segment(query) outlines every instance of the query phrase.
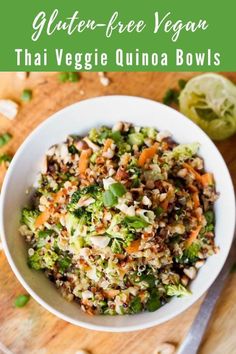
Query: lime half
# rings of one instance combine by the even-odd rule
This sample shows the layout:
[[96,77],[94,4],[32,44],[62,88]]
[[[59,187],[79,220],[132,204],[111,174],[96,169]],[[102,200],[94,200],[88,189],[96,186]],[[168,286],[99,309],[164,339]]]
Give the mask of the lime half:
[[179,99],[180,107],[180,111],[196,123],[214,140],[222,140],[232,135],[236,132],[236,86],[231,81],[220,75],[212,73],[207,73],[193,78],[189,81],[180,95]]

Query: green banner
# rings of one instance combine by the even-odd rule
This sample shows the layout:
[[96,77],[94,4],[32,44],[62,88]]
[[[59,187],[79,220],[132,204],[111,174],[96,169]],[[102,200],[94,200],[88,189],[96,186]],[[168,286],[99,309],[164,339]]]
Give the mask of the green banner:
[[0,7],[0,32],[1,42],[0,71],[130,71],[236,71],[235,25],[236,1],[230,0],[221,1],[209,0],[200,0],[196,1],[184,0],[175,1],[157,0],[142,1],[138,0],[121,0],[117,1],[107,0],[30,0],[2,0]]

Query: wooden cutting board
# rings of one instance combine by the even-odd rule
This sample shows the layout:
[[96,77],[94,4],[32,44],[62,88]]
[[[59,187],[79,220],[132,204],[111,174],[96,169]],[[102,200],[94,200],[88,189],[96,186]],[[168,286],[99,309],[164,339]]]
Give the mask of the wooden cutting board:
[[[16,354],[74,354],[80,349],[86,349],[95,354],[154,354],[160,343],[165,342],[180,343],[186,334],[200,306],[202,299],[182,314],[167,323],[146,330],[127,333],[113,333],[97,332],[74,326],[59,319],[48,312],[32,299],[25,308],[19,309],[13,308],[13,302],[16,296],[25,292],[11,270],[2,251],[0,257],[0,342],[11,351]],[[20,94],[23,88],[33,88],[33,98],[31,102],[23,104],[16,119],[11,122],[0,116],[0,133],[8,131],[13,135],[13,139],[8,145],[1,149],[0,153],[5,151],[14,153],[30,132],[41,122],[60,109],[73,103],[89,97],[112,94],[122,94],[139,96],[161,101],[164,94],[167,89],[175,86],[179,78],[187,79],[197,74],[191,73],[110,73],[111,84],[106,87],[102,86],[96,73],[83,73],[78,83],[59,83],[57,73],[31,73],[29,79],[20,82],[15,73],[0,73],[0,98],[11,98],[19,100]],[[215,311],[200,351],[201,354],[236,354],[235,322],[236,318],[236,272],[230,275],[227,285]],[[236,184],[236,136],[217,144],[225,159]],[[225,73],[226,76],[236,82],[236,73]]]

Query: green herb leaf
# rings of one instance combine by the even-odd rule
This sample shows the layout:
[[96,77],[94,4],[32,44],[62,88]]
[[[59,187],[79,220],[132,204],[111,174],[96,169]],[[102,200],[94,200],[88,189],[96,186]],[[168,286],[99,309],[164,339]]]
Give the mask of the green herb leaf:
[[174,89],[171,89],[167,90],[163,98],[163,103],[167,105],[171,105],[173,103],[178,103],[179,92]]
[[4,162],[10,162],[12,158],[12,157],[6,154],[2,154],[1,156],[0,154],[0,164]]
[[29,102],[32,98],[32,90],[28,89],[26,89],[24,90],[23,91],[21,96],[21,100],[25,102]]
[[112,207],[117,204],[118,201],[116,196],[109,190],[108,190],[103,193],[103,202],[106,208],[107,207]]
[[61,72],[59,75],[59,81],[63,83],[67,82],[69,77],[69,73],[67,72]]
[[46,238],[46,237],[51,235],[53,232],[52,230],[41,230],[39,231],[38,232],[38,237],[41,238]]
[[183,79],[179,79],[178,84],[178,85],[181,91],[182,90],[185,88],[185,87],[187,83],[187,81]]
[[78,153],[78,149],[74,146],[76,145],[70,145],[68,148],[69,153],[74,154]]
[[153,289],[150,293],[150,296],[147,302],[146,306],[148,311],[151,312],[155,311],[162,306],[161,305],[161,304],[159,295],[157,289]]
[[79,80],[79,74],[76,72],[69,72],[68,75],[68,81],[73,82],[78,82]]
[[28,294],[26,295],[25,293],[24,295],[20,295],[15,299],[14,303],[15,307],[20,308],[24,307],[28,302],[30,300],[30,296]]
[[109,190],[117,197],[121,197],[126,193],[126,189],[124,185],[122,183],[116,182],[118,183],[114,183],[110,185]]
[[0,147],[2,147],[8,143],[12,138],[12,135],[9,133],[5,133],[1,135],[0,136]]
[[147,222],[142,217],[136,216],[126,216],[123,221],[128,227],[136,229],[139,229],[147,227],[150,224]]

